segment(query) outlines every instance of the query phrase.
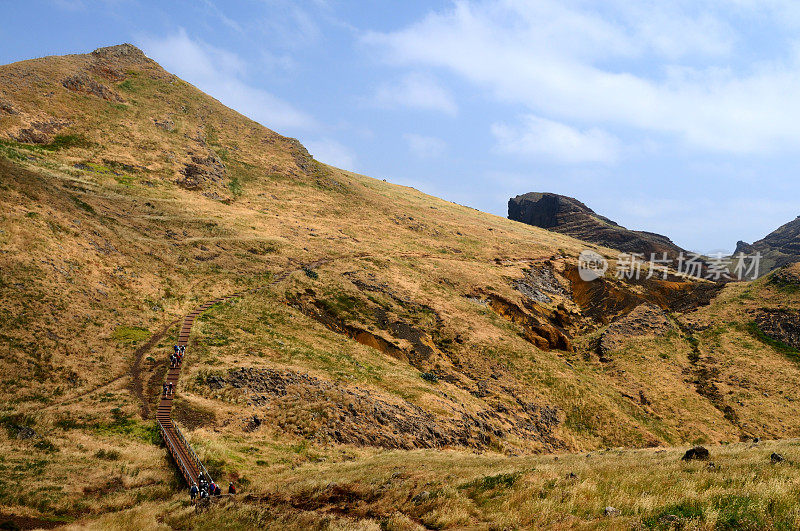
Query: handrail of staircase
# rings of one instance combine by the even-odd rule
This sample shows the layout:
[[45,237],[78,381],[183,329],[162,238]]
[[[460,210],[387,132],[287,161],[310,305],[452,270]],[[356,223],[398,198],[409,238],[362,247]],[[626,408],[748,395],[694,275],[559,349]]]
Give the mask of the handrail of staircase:
[[185,463],[183,458],[174,446],[174,441],[168,436],[167,431],[161,420],[157,421],[161,431],[162,437],[169,451],[176,463],[178,464],[182,471],[185,479],[189,482],[193,481],[191,470],[189,468],[187,463]]
[[[190,454],[190,458],[194,461],[197,466],[197,469],[201,471],[210,483],[213,480],[204,465],[195,452],[192,447],[188,442],[180,429],[173,422],[173,427],[176,433],[181,440],[184,446]],[[196,480],[198,478],[193,478],[192,481]]]

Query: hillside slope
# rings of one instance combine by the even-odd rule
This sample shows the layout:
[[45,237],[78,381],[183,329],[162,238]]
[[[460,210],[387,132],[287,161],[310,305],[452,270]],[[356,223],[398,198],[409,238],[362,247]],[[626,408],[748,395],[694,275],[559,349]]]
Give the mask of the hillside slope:
[[[400,460],[484,452],[499,460],[523,454],[737,440],[741,437],[796,437],[800,420],[792,415],[799,371],[793,347],[764,335],[776,321],[769,309],[798,308],[794,271],[786,271],[787,283],[717,285],[680,279],[625,281],[609,277],[588,284],[579,279],[575,265],[584,241],[483,213],[391,184],[318,163],[299,143],[260,126],[170,74],[128,44],[79,55],[38,59],[0,67],[0,288],[4,303],[0,325],[0,365],[5,393],[0,440],[0,470],[20,486],[0,486],[3,513],[86,521],[123,509],[132,521],[178,510],[162,504],[179,487],[156,437],[152,415],[179,317],[202,301],[258,285],[267,289],[213,308],[195,323],[174,414],[216,477],[235,480],[256,494],[254,505],[284,502],[267,496],[297,468],[354,461],[366,465],[386,452]],[[597,246],[599,252],[614,259],[618,251]]]
[[737,242],[735,254],[743,253],[748,256],[759,252],[762,256],[762,264],[761,271],[766,272],[795,263],[800,262],[800,215],[797,218],[783,225],[763,238],[751,244],[741,241]]

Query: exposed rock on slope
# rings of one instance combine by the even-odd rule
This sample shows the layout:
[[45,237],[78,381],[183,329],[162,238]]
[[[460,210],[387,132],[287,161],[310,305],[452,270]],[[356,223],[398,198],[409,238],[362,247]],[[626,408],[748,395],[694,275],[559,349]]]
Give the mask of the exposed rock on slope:
[[[465,447],[484,449],[497,441],[510,426],[527,437],[539,440],[552,449],[562,448],[562,443],[552,436],[552,430],[560,424],[557,408],[528,403],[513,415],[502,417],[491,409],[472,414],[462,410],[451,416],[437,415],[402,399],[377,396],[369,390],[349,387],[301,373],[268,369],[241,368],[230,370],[226,376],[208,376],[205,381],[207,387],[216,392],[245,392],[250,405],[259,409],[259,414],[268,419],[268,425],[315,440],[394,449]],[[244,431],[254,431],[264,421],[257,417],[250,419]]]
[[225,167],[221,160],[213,154],[206,157],[202,157],[195,155],[191,155],[191,162],[185,165],[181,172],[182,176],[177,182],[182,187],[192,190],[201,189],[206,185],[213,183],[219,185],[223,184],[225,173]]
[[611,324],[601,335],[598,346],[598,352],[601,357],[601,361],[608,361],[607,355],[619,349],[628,338],[632,337],[650,335],[661,335],[669,331],[672,327],[666,315],[662,309],[651,304],[642,304],[625,316]]
[[124,101],[118,94],[110,89],[106,86],[91,79],[85,74],[79,74],[68,77],[62,81],[62,85],[69,90],[76,92],[80,92],[101,98],[107,101],[116,102],[120,102]]
[[743,253],[749,255],[759,252],[762,256],[760,274],[763,275],[775,269],[800,261],[800,215],[796,219],[780,227],[762,239],[751,244],[741,241],[737,243],[735,254]]
[[790,346],[796,349],[800,349],[800,312],[795,310],[781,309],[762,309],[756,316],[755,320],[759,328],[765,335],[774,340]]
[[581,240],[613,248],[628,253],[643,253],[647,259],[653,253],[660,258],[665,252],[669,258],[677,257],[683,250],[665,236],[648,232],[628,230],[609,219],[598,214],[581,202],[573,198],[556,194],[532,192],[510,199],[508,205],[508,217],[513,220],[568,235]]

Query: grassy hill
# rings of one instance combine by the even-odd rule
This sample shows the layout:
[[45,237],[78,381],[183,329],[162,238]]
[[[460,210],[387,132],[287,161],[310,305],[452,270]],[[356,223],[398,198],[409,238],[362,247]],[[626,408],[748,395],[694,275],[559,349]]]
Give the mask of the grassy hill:
[[[133,46],[123,45],[80,55],[43,58],[0,67],[0,378],[5,393],[0,412],[0,500],[0,516],[40,525],[53,519],[105,527],[219,524],[412,528],[466,526],[609,525],[602,508],[611,504],[624,512],[614,522],[663,524],[659,519],[680,504],[685,520],[708,526],[744,509],[765,526],[798,523],[788,501],[796,492],[795,442],[752,447],[739,439],[798,437],[800,420],[794,413],[799,372],[797,347],[774,338],[775,311],[799,308],[797,268],[748,283],[721,285],[675,278],[634,282],[609,277],[590,283],[579,280],[575,267],[580,251],[590,246],[612,259],[618,253],[317,162],[298,142],[264,128],[163,70]],[[233,507],[220,505],[196,517],[158,439],[152,414],[179,318],[200,302],[256,285],[266,289],[210,309],[195,325],[177,395],[176,418],[215,477],[239,482],[246,496]],[[679,450],[654,447],[720,443],[720,469],[678,464]],[[790,458],[779,468],[770,468],[768,447]],[[687,484],[670,479],[683,473]]]

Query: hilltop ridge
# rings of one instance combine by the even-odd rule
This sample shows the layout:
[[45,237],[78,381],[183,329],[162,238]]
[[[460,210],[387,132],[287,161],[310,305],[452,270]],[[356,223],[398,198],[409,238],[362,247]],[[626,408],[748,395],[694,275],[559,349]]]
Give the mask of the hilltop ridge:
[[[131,45],[119,45],[82,55],[54,56],[0,66],[0,341],[0,382],[6,395],[0,413],[0,468],[17,488],[0,488],[1,512],[45,522],[55,517],[81,525],[353,526],[411,528],[503,525],[525,527],[564,523],[604,525],[605,492],[590,494],[591,506],[552,496],[555,485],[579,498],[588,496],[581,483],[615,489],[601,479],[616,462],[635,472],[622,483],[632,491],[643,486],[639,476],[666,484],[678,465],[664,465],[654,447],[798,436],[799,367],[794,342],[800,275],[792,266],[752,283],[723,284],[675,277],[616,278],[611,272],[589,283],[579,278],[578,255],[588,244],[569,235],[519,223],[316,161],[301,143],[258,124],[169,73]],[[180,320],[200,303],[235,293],[243,295],[212,306],[194,322],[173,405],[173,418],[216,480],[237,482],[246,492],[233,507],[222,503],[196,516],[159,442],[153,415]],[[613,266],[621,248],[636,240],[669,250],[670,241],[623,229],[574,200],[554,199],[554,220],[562,211],[581,215],[581,230],[603,226],[610,242],[591,246]],[[634,525],[669,509],[671,497],[654,488],[646,508],[632,504],[623,518]],[[611,455],[646,456],[646,472]],[[732,445],[721,462],[731,464],[750,447]],[[718,504],[710,496],[701,500],[711,519]],[[697,480],[723,482],[704,468]],[[760,468],[769,482],[777,469]],[[672,460],[678,450],[660,450]]]

